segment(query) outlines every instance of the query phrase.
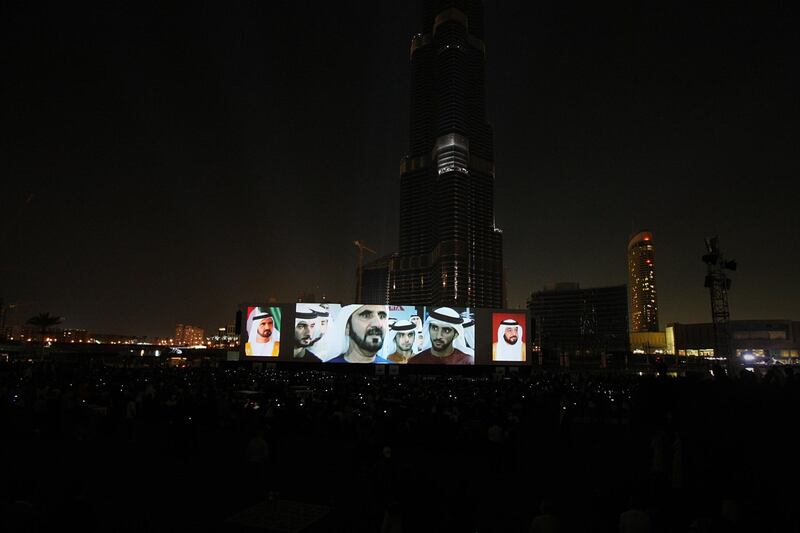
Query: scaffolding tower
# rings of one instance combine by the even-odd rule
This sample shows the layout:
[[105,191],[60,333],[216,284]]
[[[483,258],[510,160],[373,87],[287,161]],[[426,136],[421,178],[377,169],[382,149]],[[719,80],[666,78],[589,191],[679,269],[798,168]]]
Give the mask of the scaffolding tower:
[[736,260],[725,260],[719,245],[719,240],[718,236],[705,239],[707,252],[702,258],[707,266],[707,271],[704,286],[709,289],[715,342],[714,351],[715,357],[726,357],[729,374],[735,371],[737,361],[731,342],[730,319],[730,313],[727,294],[731,287],[731,281],[726,274],[726,270],[735,271],[737,267]]

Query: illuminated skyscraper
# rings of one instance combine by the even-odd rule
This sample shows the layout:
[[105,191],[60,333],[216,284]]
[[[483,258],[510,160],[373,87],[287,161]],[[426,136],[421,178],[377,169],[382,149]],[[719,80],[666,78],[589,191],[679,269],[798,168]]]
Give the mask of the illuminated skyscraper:
[[420,32],[413,36],[410,49],[411,77],[410,153],[402,160],[400,171],[399,253],[392,263],[390,277],[390,302],[400,304],[411,303],[476,307],[499,307],[503,306],[502,273],[502,233],[494,223],[494,173],[493,130],[487,121],[485,105],[485,57],[483,4],[478,0],[427,0],[424,4]]
[[630,311],[630,325],[632,333],[659,331],[658,322],[658,315],[653,236],[650,231],[643,230],[632,237],[629,242],[627,251],[628,257],[628,264]]

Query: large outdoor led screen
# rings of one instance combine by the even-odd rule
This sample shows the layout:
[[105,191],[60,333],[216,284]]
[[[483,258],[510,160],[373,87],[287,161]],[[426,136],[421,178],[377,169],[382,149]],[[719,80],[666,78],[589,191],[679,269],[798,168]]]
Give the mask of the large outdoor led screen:
[[336,363],[415,364],[474,364],[474,322],[468,310],[463,308],[431,308],[411,306],[396,306],[361,304],[340,305],[298,303],[294,311],[294,343],[291,359],[297,361]]
[[499,311],[459,307],[313,303],[298,303],[268,306],[248,305],[243,307],[247,317],[246,329],[242,331],[243,354],[247,357],[275,357],[281,361],[333,364],[347,363],[366,364],[455,365],[498,364],[523,364],[527,361],[525,348],[527,323],[525,311]]

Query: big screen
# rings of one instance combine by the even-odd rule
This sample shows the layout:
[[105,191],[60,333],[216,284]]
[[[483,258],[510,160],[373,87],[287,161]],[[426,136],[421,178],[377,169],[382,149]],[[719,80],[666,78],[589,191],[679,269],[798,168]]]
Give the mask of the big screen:
[[[473,365],[480,364],[520,364],[526,362],[525,331],[527,323],[525,311],[502,311],[459,307],[433,306],[318,303],[243,306],[248,318],[242,333],[243,353],[244,357],[274,357],[283,361],[334,364]],[[498,338],[501,326],[505,328]]]

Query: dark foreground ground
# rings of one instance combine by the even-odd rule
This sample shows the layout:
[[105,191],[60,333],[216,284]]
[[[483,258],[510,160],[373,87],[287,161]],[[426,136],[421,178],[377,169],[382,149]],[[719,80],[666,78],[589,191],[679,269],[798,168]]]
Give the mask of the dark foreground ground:
[[746,373],[734,378],[706,373],[676,378],[555,373],[461,378],[450,376],[369,376],[313,371],[260,371],[244,368],[212,369],[124,369],[93,365],[19,362],[0,366],[0,523],[4,531],[260,531],[325,531],[461,531],[465,532],[528,531],[537,515],[556,516],[562,531],[620,531],[620,522],[649,522],[649,528],[629,531],[799,531],[794,489],[798,476],[795,434],[800,382],[790,369],[774,368],[765,377]]

